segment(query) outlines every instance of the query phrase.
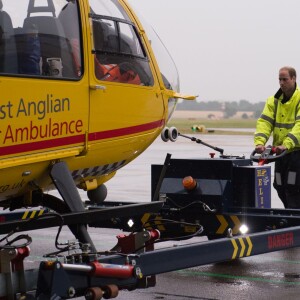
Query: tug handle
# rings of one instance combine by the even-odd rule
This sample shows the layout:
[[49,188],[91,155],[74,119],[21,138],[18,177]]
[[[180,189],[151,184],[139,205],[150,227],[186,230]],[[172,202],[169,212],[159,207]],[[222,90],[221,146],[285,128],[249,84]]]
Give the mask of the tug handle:
[[[256,162],[260,165],[263,165],[268,163],[273,162],[287,154],[287,150],[284,150],[281,154],[277,155],[276,154],[276,147],[272,146],[267,146],[264,152],[260,154],[255,151],[257,150],[254,149],[250,156],[250,159],[255,162]],[[257,154],[259,155],[256,155]]]

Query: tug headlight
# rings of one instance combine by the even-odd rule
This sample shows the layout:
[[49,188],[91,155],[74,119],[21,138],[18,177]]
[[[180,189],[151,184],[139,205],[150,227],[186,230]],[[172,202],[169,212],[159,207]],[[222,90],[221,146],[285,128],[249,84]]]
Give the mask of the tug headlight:
[[240,233],[244,235],[245,234],[249,231],[249,229],[247,225],[243,224],[242,224],[239,229],[240,232],[242,232]]
[[132,219],[129,219],[127,223],[127,224],[129,227],[129,228],[133,227],[134,223]]

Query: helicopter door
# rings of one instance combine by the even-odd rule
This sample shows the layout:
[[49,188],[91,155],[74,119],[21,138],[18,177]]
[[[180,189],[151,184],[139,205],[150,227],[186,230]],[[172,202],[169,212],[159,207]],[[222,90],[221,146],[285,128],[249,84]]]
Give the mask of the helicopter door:
[[70,1],[66,0],[31,0],[27,1],[11,0],[2,0],[3,6],[0,16],[0,74],[1,103],[0,112],[1,129],[0,134],[0,156],[6,156],[11,157],[34,154],[33,160],[40,160],[39,155],[47,155],[52,158],[56,158],[80,153],[85,148],[85,136],[88,129],[88,75],[83,73],[82,48],[79,14],[79,4],[77,0]]
[[[93,138],[95,142],[102,142],[110,140],[122,140],[135,137],[140,135],[140,142],[147,140],[146,135],[149,135],[148,140],[153,139],[153,133],[158,131],[163,123],[164,108],[162,99],[153,91],[158,89],[151,71],[150,61],[141,38],[135,25],[131,21],[126,13],[117,1],[112,1],[90,0],[91,11],[90,14],[90,20],[92,25],[93,39],[92,43],[93,47],[91,55],[94,69],[91,75],[93,82],[91,86],[90,99],[91,112],[90,127],[90,132],[94,133]],[[132,152],[135,148],[132,142]],[[101,4],[105,1],[105,5]]]

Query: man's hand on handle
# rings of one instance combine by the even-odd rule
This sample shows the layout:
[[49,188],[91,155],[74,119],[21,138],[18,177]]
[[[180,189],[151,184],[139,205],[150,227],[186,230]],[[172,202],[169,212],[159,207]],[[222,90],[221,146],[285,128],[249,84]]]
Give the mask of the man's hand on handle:
[[[288,149],[285,146],[281,145],[280,146],[272,147],[273,154],[274,153],[276,153],[276,155],[280,155],[282,153],[286,150]],[[255,152],[259,154],[263,153],[266,149],[267,148],[263,145],[257,145],[255,148]]]
[[286,150],[288,149],[284,146],[282,145],[275,147],[275,152],[278,156],[279,155]]
[[263,153],[265,151],[266,147],[263,145],[257,145],[255,148],[255,152],[259,154]]

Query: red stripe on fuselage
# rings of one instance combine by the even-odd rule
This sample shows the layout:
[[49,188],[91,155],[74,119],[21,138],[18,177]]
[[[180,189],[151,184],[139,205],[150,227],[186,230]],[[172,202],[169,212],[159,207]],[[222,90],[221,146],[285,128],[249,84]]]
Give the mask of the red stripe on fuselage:
[[[53,139],[48,140],[40,141],[8,146],[0,147],[0,156],[23,153],[33,151],[46,149],[65,146],[70,146],[74,144],[84,143],[85,139],[85,135],[83,134],[81,135],[71,136]],[[124,136],[139,133],[153,129],[158,128],[164,125],[164,119],[145,124],[129,127],[110,130],[91,133],[89,135],[89,141],[94,141]]]
[[104,131],[89,134],[89,141],[102,140],[102,139],[113,138],[142,132],[157,128],[163,126],[164,122],[164,120],[158,120],[160,121],[150,122],[152,123],[143,124],[135,126]]

